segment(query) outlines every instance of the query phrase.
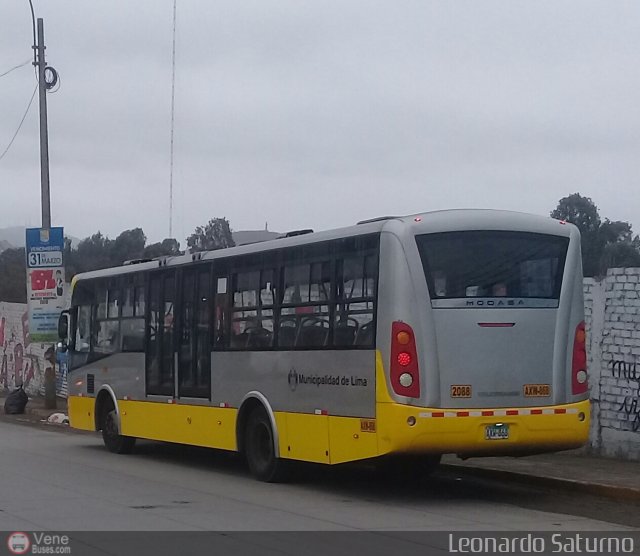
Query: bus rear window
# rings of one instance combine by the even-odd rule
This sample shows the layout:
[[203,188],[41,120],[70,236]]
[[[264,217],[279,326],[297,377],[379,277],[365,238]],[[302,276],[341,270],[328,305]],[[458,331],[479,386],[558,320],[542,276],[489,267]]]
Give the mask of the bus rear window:
[[560,291],[569,238],[535,233],[500,231],[463,231],[419,235],[416,239],[432,299],[443,299],[477,297],[504,297],[558,299]]

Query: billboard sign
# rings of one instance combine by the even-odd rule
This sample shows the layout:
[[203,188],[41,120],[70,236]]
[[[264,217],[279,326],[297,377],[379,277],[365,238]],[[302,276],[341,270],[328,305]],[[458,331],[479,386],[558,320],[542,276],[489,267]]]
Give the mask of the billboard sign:
[[32,228],[26,230],[27,287],[29,316],[29,333],[31,342],[55,342],[57,338],[57,325],[60,313],[64,309],[65,289],[65,276],[63,264],[64,232],[62,226],[48,229]]

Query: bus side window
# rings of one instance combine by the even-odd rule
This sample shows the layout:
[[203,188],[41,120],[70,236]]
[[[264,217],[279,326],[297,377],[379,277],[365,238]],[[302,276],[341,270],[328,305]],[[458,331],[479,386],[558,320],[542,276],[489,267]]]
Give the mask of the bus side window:
[[334,345],[339,346],[347,346],[351,345],[364,346],[372,346],[374,342],[374,316],[377,272],[376,259],[372,254],[367,256],[347,257],[338,261],[337,304],[334,331]]
[[91,316],[91,312],[92,308],[91,305],[83,305],[77,308],[77,323],[75,332],[74,347],[74,352],[87,353],[90,349],[90,338]]
[[231,317],[230,348],[243,349],[247,347],[252,330],[260,327],[257,310],[258,304],[258,296],[260,272],[258,271],[236,273],[232,277],[233,291],[232,300],[233,310]]
[[215,279],[214,325],[213,329],[214,337],[214,349],[220,350],[228,347],[227,336],[226,316],[228,305],[228,281],[227,277],[219,277]]
[[92,331],[93,335],[93,341],[91,346],[94,353],[105,354],[115,353],[120,350],[120,322],[118,318],[119,304],[119,291],[115,286],[107,289],[106,285],[100,285],[97,289],[97,294],[98,304],[96,310],[96,317]]
[[331,265],[330,261],[287,265],[284,269],[279,326],[279,346],[286,348],[317,348],[327,346],[329,337],[329,304],[331,293]]

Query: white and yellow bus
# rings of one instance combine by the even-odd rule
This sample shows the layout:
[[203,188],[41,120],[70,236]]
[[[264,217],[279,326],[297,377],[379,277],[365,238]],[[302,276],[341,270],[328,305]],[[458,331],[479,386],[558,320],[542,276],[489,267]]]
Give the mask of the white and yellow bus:
[[544,217],[494,210],[453,210],[379,219],[328,232],[298,234],[257,244],[141,262],[75,276],[70,309],[61,319],[61,349],[69,351],[69,423],[80,430],[101,431],[106,447],[113,452],[130,452],[137,437],[243,452],[253,475],[268,482],[281,479],[288,460],[333,464],[375,458],[384,461],[403,457],[431,469],[445,452],[466,456],[519,455],[575,448],[587,442],[589,415],[579,231],[573,225]]

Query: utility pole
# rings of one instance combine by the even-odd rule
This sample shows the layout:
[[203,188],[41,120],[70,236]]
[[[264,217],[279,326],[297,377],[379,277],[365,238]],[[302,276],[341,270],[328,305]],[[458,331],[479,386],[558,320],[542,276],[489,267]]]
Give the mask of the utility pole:
[[40,154],[41,176],[41,196],[42,218],[42,229],[51,229],[50,189],[47,115],[47,107],[46,94],[48,87],[46,82],[45,73],[46,66],[45,57],[44,34],[43,18],[37,18],[37,46],[33,47],[37,49],[38,84],[39,92],[40,132]]
[[[42,230],[46,230],[46,241],[49,242],[49,233],[51,229],[50,187],[49,166],[48,135],[47,102],[46,96],[47,90],[52,88],[57,82],[58,78],[55,69],[46,66],[44,38],[44,26],[42,18],[37,18],[37,44],[33,46],[38,56],[33,64],[37,66],[39,98],[40,132],[41,197],[42,222],[41,227],[41,242],[42,240]],[[45,368],[44,379],[45,401],[45,409],[56,409],[57,405],[56,396],[56,351],[54,346],[46,352],[51,356],[45,359],[50,365]],[[51,77],[50,81],[47,81],[47,69]],[[29,307],[30,322],[33,308]]]

